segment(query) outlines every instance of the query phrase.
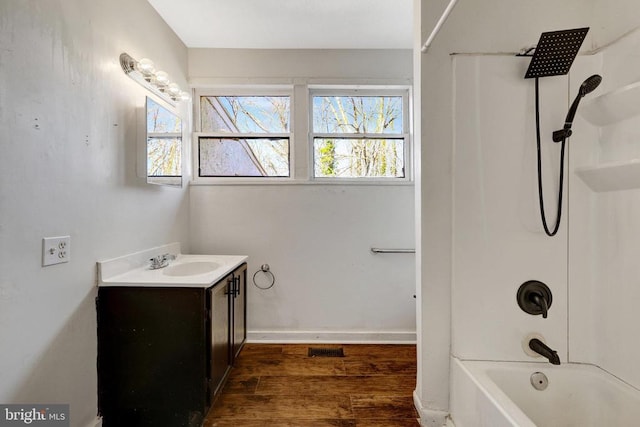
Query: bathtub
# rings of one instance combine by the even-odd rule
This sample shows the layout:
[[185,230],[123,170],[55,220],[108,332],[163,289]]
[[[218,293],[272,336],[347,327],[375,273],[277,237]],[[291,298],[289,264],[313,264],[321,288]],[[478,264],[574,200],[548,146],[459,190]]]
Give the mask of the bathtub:
[[[566,364],[555,366],[545,363],[469,361],[462,361],[454,357],[451,363],[451,417],[456,427],[609,427],[631,427],[640,425],[640,391],[626,384],[598,367],[582,364]],[[548,380],[548,387],[539,391],[531,384],[531,375],[536,372],[542,372]]]

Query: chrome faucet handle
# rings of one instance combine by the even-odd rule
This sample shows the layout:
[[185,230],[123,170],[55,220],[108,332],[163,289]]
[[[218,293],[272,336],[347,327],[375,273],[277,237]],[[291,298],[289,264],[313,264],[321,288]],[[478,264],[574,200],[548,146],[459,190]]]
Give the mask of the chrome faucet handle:
[[169,255],[170,254],[163,254],[149,259],[150,263],[150,268],[153,269],[157,269],[165,267],[168,265]]

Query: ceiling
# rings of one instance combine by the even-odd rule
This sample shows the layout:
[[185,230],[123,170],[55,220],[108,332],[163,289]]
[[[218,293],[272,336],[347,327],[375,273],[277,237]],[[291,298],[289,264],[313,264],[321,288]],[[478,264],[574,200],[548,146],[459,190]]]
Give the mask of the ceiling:
[[243,48],[276,49],[412,49],[413,0],[179,0],[148,0],[188,48]]

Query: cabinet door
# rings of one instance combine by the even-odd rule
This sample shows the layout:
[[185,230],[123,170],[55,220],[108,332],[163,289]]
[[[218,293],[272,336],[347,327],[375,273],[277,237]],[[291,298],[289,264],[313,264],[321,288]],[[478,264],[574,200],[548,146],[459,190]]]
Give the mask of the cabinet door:
[[229,275],[210,290],[211,300],[211,388],[214,395],[217,394],[231,364],[230,355],[230,341],[229,330],[230,300],[229,296],[233,283],[233,276]]
[[247,268],[246,264],[244,264],[234,271],[235,288],[233,294],[233,356],[235,359],[242,347],[246,338],[246,274]]
[[98,402],[103,427],[180,427],[201,425],[207,411],[205,379],[208,375],[205,358],[207,337],[205,326],[206,295],[204,289],[163,287],[101,287],[98,291],[97,307],[98,321]]

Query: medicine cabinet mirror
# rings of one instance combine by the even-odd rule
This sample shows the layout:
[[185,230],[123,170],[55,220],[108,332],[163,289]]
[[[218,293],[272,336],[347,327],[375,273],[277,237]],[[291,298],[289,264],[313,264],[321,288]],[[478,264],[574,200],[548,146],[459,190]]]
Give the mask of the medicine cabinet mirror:
[[182,187],[182,160],[183,144],[182,121],[177,112],[161,102],[147,96],[145,106],[144,141],[141,141],[144,145],[146,176],[147,183],[152,184],[175,186]]

